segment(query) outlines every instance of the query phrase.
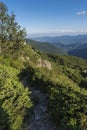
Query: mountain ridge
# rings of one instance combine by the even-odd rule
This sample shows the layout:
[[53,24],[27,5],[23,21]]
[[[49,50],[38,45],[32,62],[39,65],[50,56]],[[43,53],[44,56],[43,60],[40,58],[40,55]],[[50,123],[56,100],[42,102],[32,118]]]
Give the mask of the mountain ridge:
[[49,42],[49,43],[54,45],[63,50],[68,54],[83,58],[87,58],[87,52],[86,54],[87,48],[87,34],[83,35],[69,36],[70,35],[64,36],[52,37],[48,37],[36,38],[36,40],[40,41],[44,41],[47,42],[45,41]]
[[[86,39],[85,43],[86,41],[87,43],[87,34],[84,34],[80,35],[70,35],[56,36],[50,36],[42,37],[30,38],[37,41],[47,42],[52,43],[56,43],[60,42],[58,43],[69,44],[73,44],[73,42],[75,43],[77,43],[78,38],[80,43],[82,41],[80,40]],[[72,39],[73,41],[72,43]]]

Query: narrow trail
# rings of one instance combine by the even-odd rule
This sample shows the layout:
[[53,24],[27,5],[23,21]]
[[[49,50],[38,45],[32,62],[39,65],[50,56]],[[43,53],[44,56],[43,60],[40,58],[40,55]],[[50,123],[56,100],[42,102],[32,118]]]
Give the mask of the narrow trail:
[[[30,88],[31,92],[32,92],[31,97],[33,98],[37,98],[38,100],[39,101],[35,104],[34,108],[33,113],[31,116],[29,124],[27,126],[27,130],[56,130],[54,123],[51,121],[48,115],[47,109],[47,105],[48,101],[47,96],[40,91],[41,90],[37,90],[34,88]],[[26,77],[23,81],[23,82],[26,87],[27,83]]]

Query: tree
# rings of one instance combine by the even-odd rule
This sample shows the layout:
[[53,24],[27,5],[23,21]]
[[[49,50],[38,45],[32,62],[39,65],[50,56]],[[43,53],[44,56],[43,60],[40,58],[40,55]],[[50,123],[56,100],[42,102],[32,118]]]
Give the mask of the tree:
[[7,13],[6,13],[8,10],[6,6],[1,2],[0,3],[0,42],[3,43],[6,36],[5,37],[6,33],[6,28],[7,24],[6,26],[7,21],[6,23],[7,19]]
[[8,52],[9,47],[12,51],[13,49],[12,54],[13,52],[13,51],[17,50],[19,51],[22,47],[23,49],[24,40],[25,42],[26,32],[24,28],[23,30],[19,24],[18,26],[18,24],[15,20],[15,16],[13,12],[12,12],[10,16],[8,13],[8,9],[5,4],[4,5],[1,1],[0,4],[0,50],[3,54],[3,52]]

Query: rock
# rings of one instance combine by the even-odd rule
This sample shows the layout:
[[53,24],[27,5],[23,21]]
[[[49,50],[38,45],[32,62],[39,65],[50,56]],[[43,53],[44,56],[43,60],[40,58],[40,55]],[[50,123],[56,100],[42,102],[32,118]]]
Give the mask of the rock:
[[43,113],[45,113],[47,110],[48,109],[44,106],[41,106],[40,108]]
[[35,121],[40,120],[40,117],[36,110],[34,110],[35,117]]
[[25,40],[23,44],[26,45],[27,45],[26,41]]
[[[37,97],[39,101],[38,102],[37,104],[34,104],[34,109],[32,113],[32,115],[33,116],[29,117],[29,123],[27,123],[26,130],[56,130],[54,123],[51,121],[48,115],[47,108],[47,101],[48,103],[47,95],[42,93],[40,90],[37,90],[32,87],[30,87],[30,89],[32,93],[31,92],[32,99],[36,97]],[[27,79],[27,77],[25,77],[22,81],[22,82],[24,85],[25,86],[28,84]]]
[[[46,94],[44,94],[38,90],[34,89],[35,88],[30,88],[32,92],[32,96],[34,97],[37,96],[39,101],[38,104],[35,104],[34,109],[34,114],[33,112],[32,116],[30,120],[30,123],[27,128],[29,129],[26,130],[56,130],[54,125],[52,121],[51,122],[47,112],[47,98]],[[31,123],[32,124],[31,127],[30,125]],[[28,127],[30,126],[30,127],[30,128]],[[35,118],[32,118],[33,117]]]
[[42,60],[41,57],[38,61],[37,66],[40,67],[44,67],[49,69],[50,71],[52,68],[51,63],[47,60]]

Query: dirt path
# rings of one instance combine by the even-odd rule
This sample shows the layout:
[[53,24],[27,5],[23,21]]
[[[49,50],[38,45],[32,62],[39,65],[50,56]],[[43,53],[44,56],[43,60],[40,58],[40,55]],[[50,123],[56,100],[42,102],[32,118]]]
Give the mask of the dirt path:
[[27,129],[28,130],[56,130],[53,123],[51,122],[53,121],[50,121],[47,111],[47,99],[45,95],[38,90],[36,90],[33,88],[30,90],[32,91],[32,95],[35,99],[36,96],[38,99],[38,103],[35,105],[34,110],[34,114],[33,112],[32,116],[30,120],[30,124]]
[[[31,97],[35,99],[38,99],[38,101],[34,107],[34,110],[32,116],[31,116],[29,124],[27,126],[27,130],[56,130],[55,125],[53,123],[50,119],[48,115],[47,108],[47,104],[48,100],[46,95],[41,92],[39,91],[41,90],[37,90],[33,88],[30,88],[31,92],[32,92]],[[27,85],[26,78],[23,80],[23,84],[26,86]]]

